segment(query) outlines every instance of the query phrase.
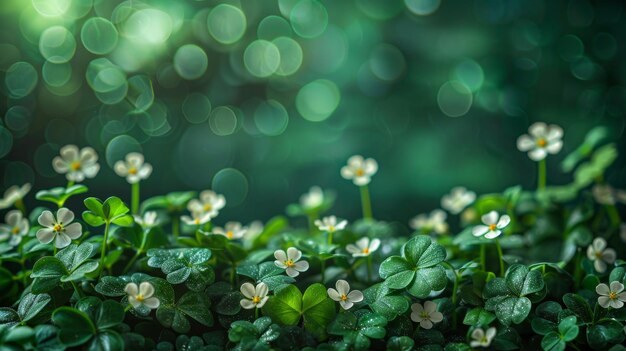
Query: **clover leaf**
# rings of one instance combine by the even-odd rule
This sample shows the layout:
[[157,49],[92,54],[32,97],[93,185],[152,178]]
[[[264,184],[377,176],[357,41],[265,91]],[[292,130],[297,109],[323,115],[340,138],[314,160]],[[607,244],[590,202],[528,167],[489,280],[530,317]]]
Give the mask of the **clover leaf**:
[[577,316],[579,320],[585,323],[589,323],[593,322],[593,313],[589,304],[582,296],[572,293],[568,293],[563,296],[563,301],[567,308],[571,311]]
[[475,307],[467,312],[464,318],[463,324],[471,326],[487,326],[496,319],[496,316],[492,313],[488,311],[481,307]]
[[202,292],[189,291],[180,298],[175,304],[171,303],[161,304],[157,310],[156,315],[158,321],[164,326],[168,327],[179,333],[185,333],[190,330],[191,325],[187,317],[191,317],[201,324],[208,327],[212,326],[214,322],[210,309],[211,302],[208,296]]
[[546,351],[563,351],[566,347],[566,343],[572,341],[577,337],[579,332],[579,328],[576,323],[576,316],[570,316],[563,319],[558,325],[558,330],[550,332],[544,336],[541,342],[542,349]]
[[[138,286],[143,282],[150,282],[155,289],[154,297],[157,297],[162,305],[174,304],[175,294],[171,284],[164,279],[157,277],[153,277],[143,273],[135,273],[131,276],[123,276],[119,277],[111,276],[105,276],[101,278],[95,287],[96,292],[109,297],[119,297],[123,296],[125,297],[121,300],[122,304],[128,304],[127,295],[125,288],[128,283],[134,283]],[[151,310],[147,307],[141,304],[138,308],[134,308],[132,311],[142,316],[148,315]]]
[[390,289],[401,289],[406,288],[409,293],[418,298],[425,298],[429,296],[432,291],[438,291],[444,289],[447,283],[447,279],[444,267],[440,264],[446,257],[446,252],[444,248],[438,244],[432,241],[430,237],[423,235],[418,235],[409,240],[402,248],[402,256],[392,256],[383,261],[379,270],[379,275],[386,281],[384,282]]
[[623,342],[625,338],[624,332],[624,328],[621,323],[615,320],[609,319],[588,327],[586,335],[588,344],[594,349],[601,350],[608,349],[611,344],[619,344]]
[[277,324],[273,324],[271,318],[267,317],[261,317],[252,323],[245,321],[237,321],[232,323],[228,333],[228,337],[231,342],[236,343],[235,349],[240,350],[259,350],[268,349],[270,342],[276,340],[280,334],[280,328]]
[[387,351],[409,351],[413,350],[415,342],[414,340],[407,336],[392,336],[387,343]]
[[85,242],[79,245],[72,244],[57,253],[55,257],[49,256],[43,257],[34,264],[31,276],[34,280],[32,284],[32,293],[41,293],[50,291],[61,282],[70,282],[79,280],[85,277],[86,274],[96,271],[99,265],[97,261],[89,259],[95,254],[94,245],[88,242]]
[[178,213],[184,211],[186,206],[188,202],[196,196],[196,192],[171,192],[166,195],[153,197],[143,201],[142,206],[142,211],[146,212],[144,211],[155,209],[162,209],[166,210],[170,213]]
[[388,286],[382,283],[379,283],[368,288],[363,291],[365,304],[375,312],[381,315],[390,321],[407,311],[409,307],[409,301],[403,296],[390,294],[390,290]]
[[281,325],[296,325],[302,317],[304,321],[304,328],[319,339],[324,339],[326,336],[325,328],[335,315],[335,303],[327,295],[326,288],[320,282],[309,286],[303,295],[297,287],[293,285],[288,285],[275,293],[275,295],[270,297],[263,308],[264,315],[268,316],[274,321]]
[[507,326],[513,323],[518,324],[525,320],[531,309],[532,303],[528,296],[542,291],[545,286],[544,281],[539,271],[531,271],[526,267],[520,264],[516,264],[509,267],[504,278],[496,278],[489,281],[486,285],[483,293],[486,300],[485,307],[486,311],[495,311],[496,316],[501,323]]
[[97,227],[106,224],[115,224],[121,226],[131,226],[133,222],[133,218],[128,214],[129,210],[127,206],[117,197],[113,196],[108,198],[104,202],[94,197],[85,198],[84,203],[88,210],[83,212],[82,216],[86,223],[92,226]]
[[215,280],[215,274],[212,267],[207,263],[211,257],[211,250],[206,248],[182,248],[180,249],[152,249],[148,250],[147,255],[149,257],[148,264],[152,268],[160,268],[166,276],[167,281],[172,284],[178,284],[185,283],[188,288],[193,291],[200,291]]
[[87,344],[87,348],[93,350],[120,350],[124,348],[124,340],[114,328],[123,322],[124,316],[124,308],[117,302],[110,300],[102,301],[95,297],[88,297],[81,300],[76,304],[76,308],[66,307],[61,307],[55,310],[52,316],[52,320],[60,329],[58,335],[59,340],[65,347],[72,347]]
[[36,199],[50,202],[56,204],[60,209],[70,197],[87,192],[88,188],[83,185],[78,184],[66,188],[62,187],[57,187],[47,190],[42,190],[36,193]]
[[0,308],[0,326],[12,327],[18,324],[22,325],[38,316],[42,310],[46,307],[51,300],[51,297],[47,294],[37,294],[27,293],[21,300],[17,310],[16,311],[11,308],[5,307]]
[[353,313],[348,311],[338,314],[334,321],[328,325],[328,333],[334,335],[343,336],[343,341],[348,344],[353,346],[355,350],[364,350],[369,349],[371,343],[369,339],[384,339],[386,332],[385,328],[387,321],[384,317],[376,313],[365,310],[359,310]]
[[534,332],[540,335],[545,335],[553,331],[557,330],[560,316],[563,312],[563,310],[560,304],[554,301],[546,301],[539,305],[535,310],[535,318],[533,318],[531,322],[531,326]]
[[278,267],[272,262],[264,262],[259,265],[253,264],[246,264],[237,267],[237,273],[252,278],[257,283],[263,282],[267,285],[270,291],[272,291],[282,286],[295,282],[293,278],[285,275],[285,270]]

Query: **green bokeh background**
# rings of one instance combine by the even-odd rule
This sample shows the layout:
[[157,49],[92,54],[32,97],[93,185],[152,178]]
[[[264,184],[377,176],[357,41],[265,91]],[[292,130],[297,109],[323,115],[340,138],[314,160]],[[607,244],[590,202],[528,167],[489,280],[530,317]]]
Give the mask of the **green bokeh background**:
[[[375,217],[406,222],[411,216],[438,207],[440,196],[459,184],[481,193],[496,191],[518,183],[527,188],[535,187],[537,166],[515,147],[516,140],[535,120],[559,124],[565,129],[563,152],[548,158],[548,183],[557,184],[569,182],[558,163],[581,143],[586,132],[595,125],[608,125],[620,151],[626,150],[624,138],[626,103],[626,11],[622,1],[464,0],[355,0],[335,1],[295,0],[231,1],[4,0],[0,6],[0,83],[3,117],[0,126],[0,188],[31,181],[36,190],[66,184],[63,176],[55,175],[50,163],[62,145],[72,143],[97,149],[102,168],[97,178],[85,181],[95,196],[119,195],[128,200],[130,187],[110,167],[130,151],[141,151],[155,168],[151,178],[142,183],[142,198],[177,190],[212,188],[225,194],[229,204],[217,221],[265,219],[277,214],[314,184],[337,191],[335,215],[353,219],[360,215],[358,188],[339,176],[339,170],[349,156],[359,154],[377,159],[380,169],[370,185]],[[609,173],[608,182],[618,188],[626,185],[625,159],[622,154]]]

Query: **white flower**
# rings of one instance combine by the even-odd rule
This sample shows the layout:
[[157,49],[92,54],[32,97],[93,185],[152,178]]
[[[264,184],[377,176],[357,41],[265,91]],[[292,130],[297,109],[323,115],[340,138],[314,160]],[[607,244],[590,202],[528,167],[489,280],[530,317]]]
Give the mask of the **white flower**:
[[291,277],[296,277],[302,272],[307,271],[309,267],[309,263],[306,261],[302,261],[298,262],[302,256],[302,252],[294,247],[288,248],[286,253],[282,250],[277,250],[274,252],[274,256],[276,259],[274,262],[277,267],[281,268],[286,270],[286,274]]
[[588,247],[587,252],[587,256],[589,260],[593,261],[595,270],[600,273],[604,273],[607,268],[607,263],[610,264],[614,263],[616,259],[616,254],[615,250],[611,248],[607,248],[607,243],[605,239],[598,237],[593,240],[592,244]]
[[528,156],[534,161],[542,161],[548,154],[555,154],[559,152],[563,145],[562,139],[563,135],[563,131],[562,128],[556,125],[549,125],[549,126],[542,122],[533,123],[529,128],[529,135],[525,134],[519,137],[517,141],[517,146],[520,151],[524,152],[528,151]]
[[345,229],[347,225],[347,220],[343,220],[337,223],[337,216],[329,216],[323,218],[320,220],[315,220],[314,224],[318,227],[319,230],[324,231],[331,233]]
[[481,328],[475,328],[471,335],[473,340],[470,342],[470,346],[474,348],[475,347],[482,347],[484,348],[489,347],[492,341],[496,334],[496,327],[488,328],[486,332]]
[[240,239],[243,238],[248,228],[242,227],[242,223],[230,221],[225,224],[224,228],[218,227],[213,228],[212,233],[222,235],[226,237],[230,240]]
[[132,307],[136,309],[142,306],[144,306],[150,309],[155,309],[159,307],[160,303],[159,299],[153,296],[155,291],[155,290],[152,284],[148,282],[142,282],[138,288],[137,284],[131,282],[126,285],[124,290],[128,296],[128,300]]
[[429,233],[434,232],[438,234],[443,234],[447,232],[448,226],[446,222],[447,214],[443,210],[438,209],[431,211],[430,215],[422,214],[415,217],[411,220],[409,224],[412,229],[420,231],[423,233]]
[[2,199],[0,199],[0,210],[8,208],[14,205],[18,201],[22,200],[25,196],[31,189],[31,184],[27,183],[19,187],[16,185],[10,187],[5,191]]
[[450,194],[444,195],[441,200],[441,207],[453,214],[458,214],[464,209],[476,200],[476,193],[469,191],[464,187],[456,187],[451,190]]
[[119,176],[125,177],[128,183],[133,184],[137,183],[141,180],[148,178],[152,172],[152,166],[149,164],[144,162],[144,157],[142,154],[135,152],[131,152],[125,156],[125,161],[120,160],[115,163],[114,168],[115,173]]
[[244,241],[251,243],[264,231],[264,226],[262,222],[257,220],[252,222],[248,225],[243,237]]
[[36,234],[39,241],[45,244],[55,241],[54,246],[60,249],[69,246],[71,241],[79,238],[83,232],[80,223],[70,223],[74,220],[74,216],[73,212],[66,208],[60,208],[57,212],[55,217],[52,212],[47,210],[42,212],[38,219],[39,224],[46,228],[39,229]]
[[364,159],[361,155],[356,155],[349,158],[346,166],[342,167],[341,172],[341,176],[345,179],[352,180],[355,185],[360,186],[364,186],[370,183],[372,176],[376,173],[378,169],[378,165],[376,161],[372,158]]
[[355,303],[363,301],[364,297],[361,291],[356,290],[350,291],[350,286],[348,282],[344,280],[338,280],[336,283],[336,289],[328,288],[327,291],[328,294],[331,299],[339,302],[340,306],[345,310],[350,309]]
[[622,190],[616,189],[607,184],[597,184],[592,187],[592,194],[596,202],[602,205],[615,205],[617,202],[626,203],[626,192]]
[[181,219],[185,224],[190,225],[197,225],[195,226],[203,225],[209,222],[210,222],[211,218],[209,213],[207,212],[192,212],[190,217],[186,215],[181,216]]
[[355,244],[348,244],[345,249],[350,253],[351,253],[353,257],[365,257],[376,251],[379,247],[381,242],[379,239],[375,239],[371,240],[367,237],[360,238]]
[[98,163],[98,156],[94,149],[90,147],[87,147],[80,149],[75,145],[66,145],[60,149],[60,156],[57,156],[53,159],[52,164],[55,171],[60,174],[66,174],[67,181],[81,182],[86,178],[94,178],[99,171],[100,167]]
[[612,307],[613,308],[618,309],[624,306],[624,302],[626,302],[626,292],[624,292],[624,285],[618,281],[614,281],[610,283],[610,287],[605,284],[600,284],[596,287],[596,291],[599,296],[598,299],[598,303],[601,307],[606,308]]
[[207,213],[211,219],[216,217],[221,209],[225,206],[226,202],[224,196],[216,193],[210,190],[205,190],[200,193],[200,198],[189,201],[187,207],[190,212],[194,212]]
[[431,329],[434,323],[440,323],[443,319],[443,313],[436,311],[437,307],[437,304],[431,301],[426,301],[423,306],[419,303],[415,303],[411,305],[411,320],[420,324],[420,327],[424,329]]
[[157,213],[154,211],[148,211],[144,213],[143,217],[142,217],[138,215],[133,215],[134,221],[145,229],[149,229],[155,226],[158,222],[157,217]]
[[472,233],[475,236],[485,236],[485,238],[492,239],[497,237],[501,234],[503,229],[510,223],[510,217],[507,215],[498,216],[500,215],[495,211],[491,211],[481,217],[481,221],[482,221],[484,225],[478,225],[473,228]]
[[314,186],[310,188],[309,193],[303,194],[300,198],[300,203],[301,207],[307,210],[315,209],[323,204],[324,198],[324,194],[322,190],[319,186]]
[[0,225],[0,241],[8,240],[9,245],[13,247],[19,245],[22,240],[23,236],[27,235],[29,228],[29,224],[28,219],[24,218],[21,211],[17,210],[12,210],[7,213],[5,217],[5,223]]
[[241,285],[240,292],[244,295],[244,299],[240,300],[240,305],[245,309],[262,308],[268,299],[268,287],[265,283],[261,282],[255,286],[250,283],[245,283]]

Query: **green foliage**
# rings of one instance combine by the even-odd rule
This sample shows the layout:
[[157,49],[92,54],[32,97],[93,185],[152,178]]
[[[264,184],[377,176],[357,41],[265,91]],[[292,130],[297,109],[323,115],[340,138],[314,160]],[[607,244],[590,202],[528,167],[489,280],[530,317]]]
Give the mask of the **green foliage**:
[[570,316],[563,319],[558,325],[558,329],[545,334],[541,342],[542,350],[549,351],[561,351],[565,350],[567,342],[573,341],[577,337],[579,332],[579,328],[576,323],[576,316]]
[[82,216],[86,223],[92,226],[97,227],[106,224],[115,224],[121,226],[130,226],[133,222],[132,216],[128,215],[129,209],[118,197],[113,196],[108,198],[103,202],[96,198],[90,197],[84,200],[84,204],[88,211],[83,212]]
[[231,342],[236,343],[235,350],[268,350],[270,343],[278,338],[280,334],[280,327],[277,325],[272,323],[272,320],[268,317],[262,317],[251,323],[247,321],[237,321],[232,323],[228,333],[228,337]]
[[266,284],[271,292],[285,285],[290,284],[295,282],[295,279],[285,275],[285,270],[278,267],[272,262],[264,262],[259,265],[255,264],[250,264],[242,265],[237,267],[237,273],[248,277],[252,279],[257,283],[261,282]]
[[148,264],[150,267],[159,268],[167,275],[167,281],[172,284],[180,284],[185,283],[190,290],[197,291],[201,290],[214,281],[215,275],[212,267],[207,264],[211,256],[211,249],[189,248],[187,249],[152,249],[148,251],[147,256],[149,257]]
[[31,277],[35,278],[33,282],[32,289],[33,293],[42,293],[47,292],[53,289],[61,282],[71,282],[80,280],[90,273],[95,272],[98,268],[99,264],[97,261],[90,259],[96,252],[94,245],[88,242],[85,242],[79,245],[73,244],[58,252],[56,256],[52,257],[44,257],[38,260],[33,267]]
[[36,193],[36,199],[49,202],[56,204],[59,208],[63,206],[68,199],[76,195],[82,194],[87,192],[88,188],[83,185],[77,184],[66,188],[62,187],[57,187],[47,190],[42,190]]
[[385,337],[386,332],[385,327],[387,324],[387,319],[377,313],[364,310],[359,310],[353,313],[349,312],[339,313],[337,317],[328,327],[328,334],[343,336],[343,341],[347,344],[353,346],[355,350],[365,350],[369,348],[371,344],[370,339],[381,339]]

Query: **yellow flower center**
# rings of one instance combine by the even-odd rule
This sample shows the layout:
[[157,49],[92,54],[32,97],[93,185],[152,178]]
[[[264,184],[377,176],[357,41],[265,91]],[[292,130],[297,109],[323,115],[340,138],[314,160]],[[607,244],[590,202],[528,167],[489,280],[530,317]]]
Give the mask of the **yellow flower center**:
[[342,294],[340,297],[341,300],[343,301],[347,301],[348,299],[347,295],[346,294]]
[[365,173],[365,171],[361,168],[359,168],[355,170],[355,175],[358,177],[362,177]]
[[602,259],[603,253],[600,251],[596,251],[595,254],[596,259]]
[[81,165],[80,161],[75,161],[70,164],[70,166],[71,170],[76,171],[80,169],[81,169]]
[[195,218],[194,221],[195,224],[198,225],[200,224],[200,218]]
[[423,319],[429,319],[430,317],[428,312],[424,311],[422,311],[420,315]]
[[497,229],[497,225],[495,224],[490,224],[489,226],[489,230],[492,231],[493,231]]
[[542,147],[542,148],[546,146],[547,145],[547,141],[543,138],[541,138],[536,141],[537,146]]
[[233,231],[227,231],[226,235],[227,237],[227,238],[231,239],[235,236],[234,235]]
[[56,223],[53,227],[53,231],[57,232],[57,233],[62,231],[63,229],[63,225],[59,223]]
[[142,302],[144,300],[144,296],[141,294],[136,295],[135,297],[138,302]]
[[135,167],[130,167],[128,171],[128,173],[132,175],[136,175],[138,171],[137,170]]
[[370,252],[369,248],[365,247],[367,248],[364,248],[360,251],[364,254],[369,254]]
[[19,234],[20,230],[20,228],[16,226],[17,227],[12,228],[12,234],[16,235]]
[[295,264],[293,260],[291,259],[287,259],[289,260],[284,261],[284,263],[287,267],[291,267],[295,266]]
[[617,299],[618,294],[615,292],[611,291],[608,296],[609,298],[609,299],[613,300]]
[[258,296],[254,296],[252,299],[252,301],[254,304],[258,304],[261,300],[262,299]]
[[328,227],[328,231],[332,232],[336,231],[336,230],[335,226],[331,225]]
[[205,204],[203,208],[204,211],[207,212],[211,210],[212,209],[212,205],[210,204]]
[[483,336],[480,340],[481,343],[483,344],[487,344],[489,341],[486,336]]

